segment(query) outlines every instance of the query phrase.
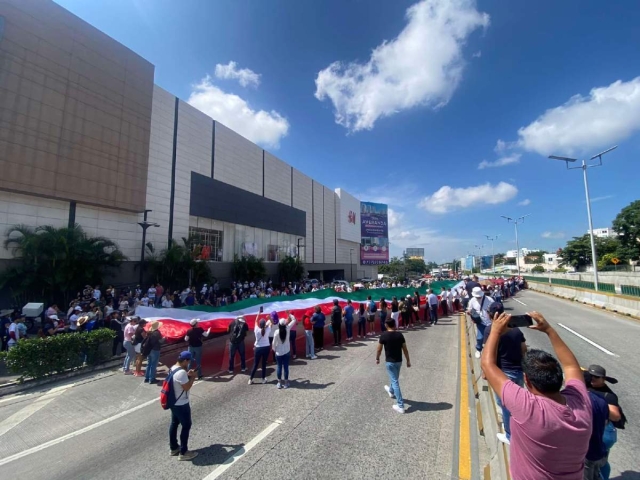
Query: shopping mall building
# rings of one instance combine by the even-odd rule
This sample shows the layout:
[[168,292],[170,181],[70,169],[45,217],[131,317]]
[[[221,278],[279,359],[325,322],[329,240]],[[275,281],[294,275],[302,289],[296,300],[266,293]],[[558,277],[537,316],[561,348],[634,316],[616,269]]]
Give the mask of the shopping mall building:
[[[140,259],[143,212],[148,209],[147,220],[160,226],[148,228],[146,240],[158,251],[166,247],[171,239],[196,238],[192,248],[204,249],[214,274],[221,280],[229,279],[234,255],[252,254],[265,259],[268,271],[275,278],[278,261],[286,255],[301,255],[311,278],[344,278],[375,277],[377,266],[360,264],[360,201],[341,189],[330,189],[154,84],[154,65],[50,0],[2,0],[0,8],[0,233],[15,224],[65,226],[79,223],[89,235],[105,236],[115,241],[130,260],[122,274],[134,278],[132,266]],[[6,264],[12,253],[0,247],[0,261]]]

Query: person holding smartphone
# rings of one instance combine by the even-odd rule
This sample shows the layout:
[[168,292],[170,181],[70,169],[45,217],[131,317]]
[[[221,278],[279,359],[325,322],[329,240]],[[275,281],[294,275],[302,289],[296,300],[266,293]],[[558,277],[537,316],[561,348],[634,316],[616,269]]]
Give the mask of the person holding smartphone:
[[[170,372],[173,376],[173,389],[176,401],[170,408],[171,414],[171,420],[169,432],[169,439],[171,456],[178,456],[180,461],[186,461],[191,460],[197,456],[199,452],[193,452],[188,450],[188,443],[189,435],[192,424],[189,392],[193,385],[197,375],[196,371],[192,369],[187,371],[188,366],[192,359],[192,354],[188,351],[184,351],[179,354],[176,364],[171,367]],[[181,426],[180,443],[178,443],[177,433],[179,425]]]

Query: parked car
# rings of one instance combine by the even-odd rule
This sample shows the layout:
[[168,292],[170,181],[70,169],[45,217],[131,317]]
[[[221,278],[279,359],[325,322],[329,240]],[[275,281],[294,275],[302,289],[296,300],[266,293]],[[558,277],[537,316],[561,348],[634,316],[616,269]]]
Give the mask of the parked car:
[[373,278],[365,277],[358,280],[358,281],[362,283],[370,283],[374,282]]

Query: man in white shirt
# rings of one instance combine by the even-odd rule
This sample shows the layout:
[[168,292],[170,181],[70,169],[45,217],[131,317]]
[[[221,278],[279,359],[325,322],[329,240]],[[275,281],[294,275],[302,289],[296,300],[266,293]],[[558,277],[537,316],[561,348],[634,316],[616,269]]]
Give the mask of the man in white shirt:
[[153,306],[155,303],[156,292],[156,288],[154,285],[150,286],[147,292],[148,301],[148,305],[149,304]]
[[[186,370],[192,358],[190,351],[184,351],[179,354],[176,364],[170,368],[173,381],[173,391],[175,398],[175,403],[170,407],[171,413],[171,420],[169,432],[169,436],[171,456],[179,456],[180,461],[191,460],[197,456],[199,452],[192,452],[188,450],[188,442],[190,430],[192,425],[191,414],[191,410],[189,400],[189,392],[193,385],[196,377],[196,370]],[[179,445],[177,436],[178,426],[181,426],[180,441]]]
[[429,289],[427,298],[428,302],[430,318],[430,324],[432,325],[437,324],[438,318],[438,307],[439,301],[437,295],[434,294],[432,289]]
[[489,313],[489,306],[494,303],[493,299],[485,295],[481,287],[474,287],[472,291],[472,298],[469,303],[467,311],[476,325],[477,329],[476,358],[480,358],[481,352],[483,347],[484,331],[486,327],[491,324],[491,317]]
[[98,285],[97,284],[95,288],[93,291],[93,298],[96,300],[100,300],[101,296],[100,286]]
[[20,330],[17,326],[24,317],[16,317],[10,325],[8,331],[9,336],[8,345],[8,349],[15,347],[20,339]]

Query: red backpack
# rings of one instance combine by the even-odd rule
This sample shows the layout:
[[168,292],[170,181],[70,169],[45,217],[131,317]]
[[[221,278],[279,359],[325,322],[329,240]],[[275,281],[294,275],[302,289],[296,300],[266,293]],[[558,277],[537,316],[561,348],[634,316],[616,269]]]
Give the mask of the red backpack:
[[160,401],[161,407],[165,410],[169,409],[174,406],[181,397],[185,392],[184,389],[176,399],[175,393],[173,379],[175,373],[183,368],[178,368],[180,369],[171,370],[169,374],[163,382],[160,394]]

